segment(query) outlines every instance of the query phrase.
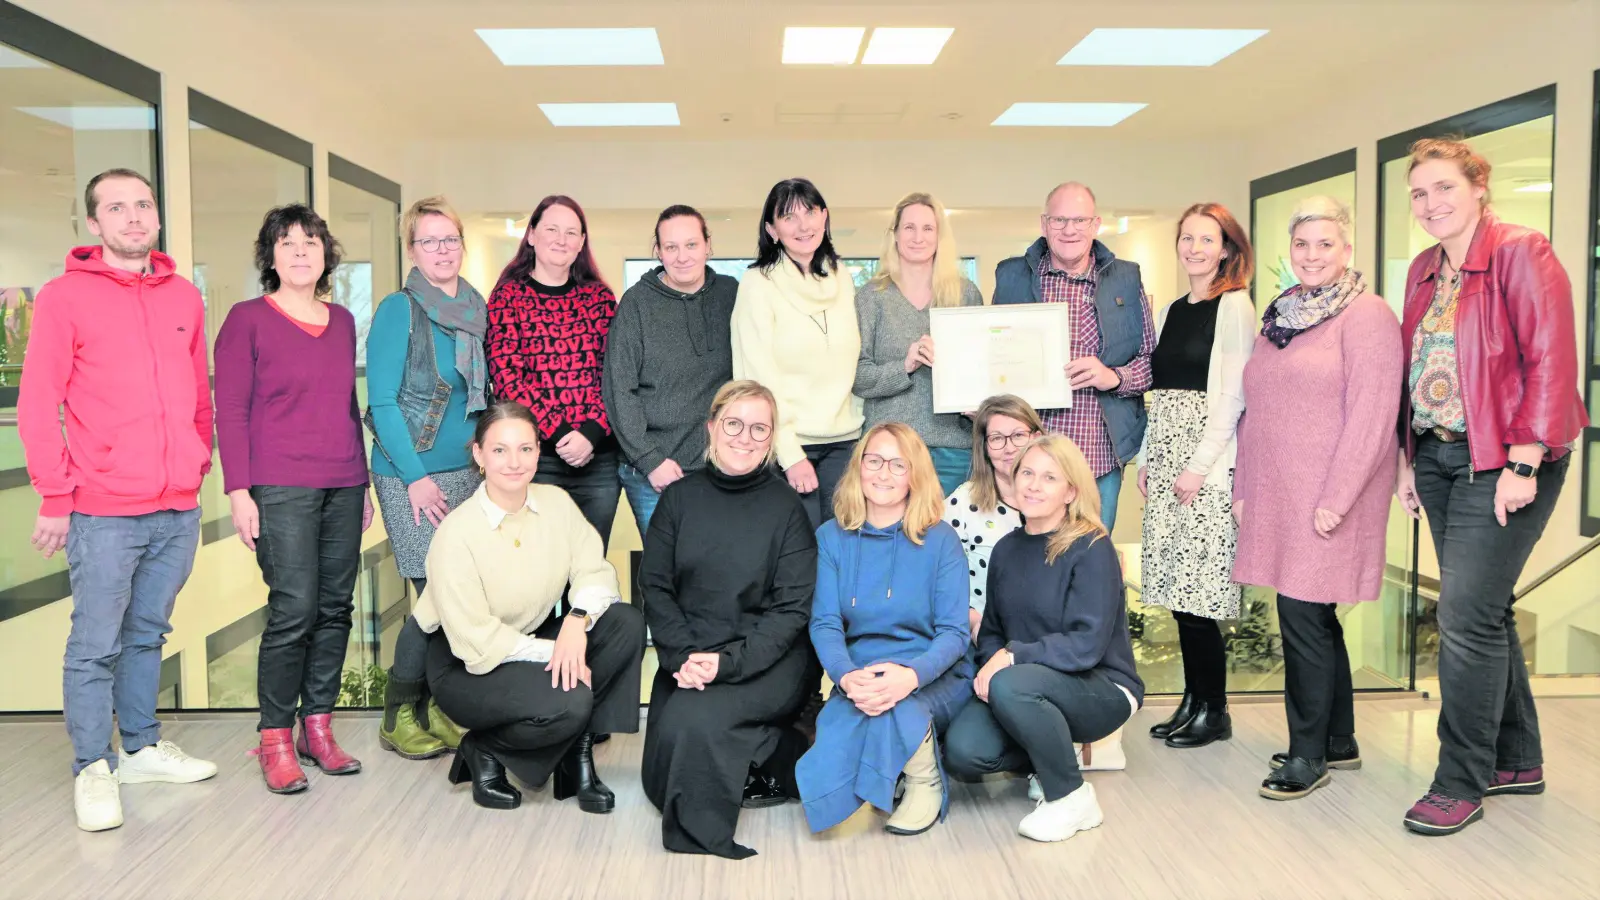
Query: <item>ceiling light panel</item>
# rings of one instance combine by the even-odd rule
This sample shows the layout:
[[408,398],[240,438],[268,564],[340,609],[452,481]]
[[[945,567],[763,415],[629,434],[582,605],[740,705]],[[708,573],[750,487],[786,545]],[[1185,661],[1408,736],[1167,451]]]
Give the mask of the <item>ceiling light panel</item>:
[[954,28],[921,28],[882,27],[874,29],[861,62],[865,65],[928,65],[935,61],[953,32]]
[[17,107],[17,111],[78,131],[153,131],[155,127],[155,111],[147,106],[119,106],[115,107]]
[[1058,65],[1093,66],[1211,66],[1268,33],[1265,29],[1194,29],[1096,28],[1058,61]]
[[557,29],[476,29],[477,34],[505,66],[661,66],[664,60],[656,30],[652,28],[561,28]]
[[680,124],[676,103],[542,103],[538,106],[553,126],[560,127],[649,127],[676,126]]
[[865,27],[785,27],[782,63],[792,65],[850,65],[855,62],[865,31]]
[[1016,102],[990,124],[995,126],[1052,127],[1107,127],[1114,126],[1145,107],[1143,103],[1073,102]]

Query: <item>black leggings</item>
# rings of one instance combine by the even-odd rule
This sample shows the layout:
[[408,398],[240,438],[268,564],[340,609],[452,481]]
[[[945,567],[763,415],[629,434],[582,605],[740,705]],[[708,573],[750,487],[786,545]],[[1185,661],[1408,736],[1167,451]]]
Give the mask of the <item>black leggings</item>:
[[[427,652],[427,635],[423,632],[413,616],[407,616],[395,643],[393,660],[390,677],[399,682],[421,682],[425,680],[425,664]],[[419,599],[427,583],[426,578],[411,578],[411,582]]]
[[1218,703],[1226,700],[1226,650],[1220,627],[1217,620],[1174,610],[1172,614],[1177,624],[1185,682],[1185,690],[1197,700]]

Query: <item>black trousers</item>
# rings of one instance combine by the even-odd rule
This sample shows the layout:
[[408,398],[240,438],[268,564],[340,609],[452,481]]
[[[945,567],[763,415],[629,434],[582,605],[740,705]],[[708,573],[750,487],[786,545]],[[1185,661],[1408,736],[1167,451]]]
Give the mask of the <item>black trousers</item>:
[[[582,733],[634,733],[638,732],[641,669],[645,627],[642,615],[631,605],[616,603],[605,610],[588,635],[587,660],[593,687],[580,684],[568,692],[551,685],[551,675],[542,663],[504,662],[484,675],[472,675],[451,651],[443,629],[430,635],[427,662],[428,685],[437,704],[450,719],[472,732],[478,744],[499,758],[513,774],[529,786],[543,785],[561,758]],[[554,615],[534,631],[535,637],[555,639],[563,621]]]
[[855,441],[807,445],[802,448],[815,469],[819,484],[818,489],[808,494],[801,494],[802,503],[814,529],[834,518],[833,507],[834,494],[838,484],[844,474],[853,453]]
[[1226,648],[1219,624],[1216,620],[1174,610],[1172,614],[1178,627],[1180,648],[1185,679],[1185,690],[1199,700],[1220,703],[1226,700]]
[[1313,759],[1325,758],[1329,735],[1344,736],[1354,734],[1353,689],[1349,658],[1335,604],[1305,602],[1280,594],[1277,602],[1285,661],[1285,701],[1290,741],[1289,756]]
[[988,703],[975,698],[966,704],[945,733],[945,761],[949,771],[961,777],[974,778],[998,772],[1036,772],[1047,800],[1057,800],[1076,790],[1083,782],[1072,745],[1106,738],[1131,717],[1132,710],[1128,695],[1100,670],[1068,674],[1037,664],[1020,664],[1003,669],[991,678]]
[[1430,435],[1420,438],[1415,464],[1416,485],[1436,547],[1441,575],[1438,611],[1441,706],[1437,729],[1440,745],[1439,762],[1431,789],[1450,798],[1479,802],[1495,769],[1520,770],[1542,766],[1542,741],[1524,653],[1514,616],[1514,589],[1529,556],[1553,512],[1570,463],[1570,455],[1540,466],[1534,503],[1510,515],[1503,528],[1494,517],[1493,503],[1500,471],[1473,472],[1465,441],[1445,443]]
[[596,448],[592,459],[584,467],[571,467],[556,454],[553,442],[542,447],[535,482],[559,487],[566,491],[579,508],[585,518],[599,533],[604,548],[608,546],[621,495],[621,485],[618,475],[619,453],[612,439],[606,439]]
[[338,699],[353,612],[353,593],[359,570],[365,486],[329,489],[258,485],[249,491],[259,511],[260,533],[256,543],[256,557],[268,590],[268,618],[259,647],[257,689],[261,729],[293,727],[295,717],[331,713]]

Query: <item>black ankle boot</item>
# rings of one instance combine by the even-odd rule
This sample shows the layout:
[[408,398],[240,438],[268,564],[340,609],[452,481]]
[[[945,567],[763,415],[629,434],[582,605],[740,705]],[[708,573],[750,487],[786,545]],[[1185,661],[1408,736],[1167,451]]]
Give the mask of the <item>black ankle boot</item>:
[[1181,702],[1172,716],[1152,727],[1149,733],[1153,739],[1164,740],[1173,732],[1189,721],[1196,714],[1197,702],[1193,694],[1186,692],[1182,696]]
[[505,766],[491,753],[481,748],[470,732],[464,735],[448,774],[450,783],[457,784],[471,781],[473,798],[478,805],[487,808],[508,810],[520,807],[522,796],[507,780]]
[[756,809],[782,805],[790,799],[777,778],[756,767],[752,767],[748,774],[742,797],[742,807]]
[[1232,737],[1231,719],[1225,699],[1198,702],[1193,717],[1170,733],[1165,742],[1167,746],[1177,748],[1194,748],[1201,747],[1218,740],[1228,740]]
[[554,796],[557,801],[562,801],[574,796],[578,798],[580,809],[585,812],[602,814],[611,812],[615,805],[615,794],[601,781],[595,769],[592,750],[594,737],[587,732],[582,734],[558,764],[554,773]]
[[[1363,767],[1359,747],[1353,735],[1330,735],[1328,740],[1325,760],[1329,769],[1358,770]],[[1281,768],[1289,759],[1287,751],[1273,754],[1270,764],[1273,769]]]
[[1272,773],[1263,783],[1258,792],[1262,797],[1275,800],[1290,800],[1299,799],[1324,786],[1331,780],[1325,759],[1289,758],[1283,766]]

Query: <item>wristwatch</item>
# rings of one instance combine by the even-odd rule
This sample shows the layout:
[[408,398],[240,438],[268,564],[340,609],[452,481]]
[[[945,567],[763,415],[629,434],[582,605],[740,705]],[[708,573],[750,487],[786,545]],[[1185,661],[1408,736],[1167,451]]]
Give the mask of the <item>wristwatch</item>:
[[574,617],[583,620],[586,631],[593,626],[594,620],[590,613],[583,609],[576,606],[569,606],[567,617]]
[[1520,478],[1530,479],[1535,478],[1538,471],[1537,467],[1529,464],[1512,461],[1508,461],[1504,468]]

